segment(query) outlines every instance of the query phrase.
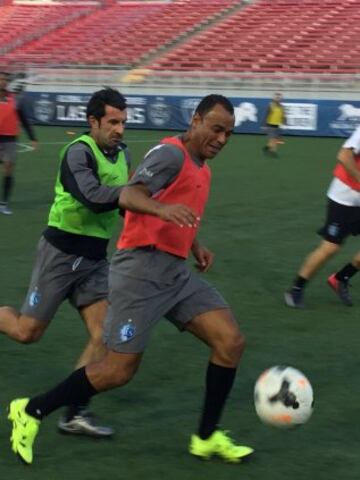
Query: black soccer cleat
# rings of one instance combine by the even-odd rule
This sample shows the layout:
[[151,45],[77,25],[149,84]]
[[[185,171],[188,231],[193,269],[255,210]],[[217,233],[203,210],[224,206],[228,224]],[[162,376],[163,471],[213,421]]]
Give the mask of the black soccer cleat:
[[340,280],[336,278],[336,274],[332,274],[332,275],[328,277],[327,282],[328,284],[337,295],[342,303],[347,306],[353,306],[353,304],[351,296],[349,290],[349,282],[346,280]]
[[300,309],[304,308],[303,300],[303,296],[304,294],[303,289],[297,287],[293,287],[288,291],[284,293],[284,297],[285,303],[288,307]]

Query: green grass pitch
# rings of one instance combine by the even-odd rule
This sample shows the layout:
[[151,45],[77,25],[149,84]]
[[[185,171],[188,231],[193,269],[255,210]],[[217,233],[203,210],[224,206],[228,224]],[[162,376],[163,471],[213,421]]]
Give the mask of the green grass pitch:
[[[325,267],[309,286],[306,295],[306,311],[294,311],[283,306],[282,294],[291,282],[302,259],[319,241],[315,232],[323,221],[326,201],[325,195],[341,139],[286,137],[278,158],[270,158],[262,154],[264,136],[234,135],[223,152],[212,161],[213,181],[211,197],[199,238],[216,253],[216,263],[207,278],[216,285],[230,303],[247,338],[247,347],[222,423],[236,439],[255,448],[257,452],[249,462],[235,466],[217,462],[200,462],[187,454],[189,434],[196,429],[203,395],[204,374],[207,362],[207,349],[189,335],[179,333],[164,321],[156,327],[139,373],[129,385],[94,398],[93,409],[102,419],[117,428],[117,435],[111,441],[58,435],[56,430],[57,414],[50,416],[43,424],[36,443],[34,465],[25,468],[12,454],[9,447],[10,424],[6,419],[6,406],[11,398],[39,394],[69,373],[85,342],[85,332],[77,313],[64,304],[39,344],[22,346],[0,336],[0,478],[6,480],[96,480],[105,479],[128,480],[256,480],[309,480],[356,479],[360,478],[359,379],[359,340],[360,278],[355,277],[353,283],[354,308],[343,307],[326,285],[327,276],[350,259],[358,248],[355,237],[348,240],[343,251]],[[61,145],[72,139],[65,128],[37,128],[41,146],[37,151],[19,153],[12,216],[0,216],[0,303],[20,307],[26,291],[37,241],[46,222]],[[253,407],[253,385],[258,375],[266,368],[277,364],[288,364],[303,370],[312,383],[315,394],[315,412],[308,424],[293,431],[282,431],[260,424]],[[163,132],[127,130],[126,137],[135,165],[144,153],[163,136]]]

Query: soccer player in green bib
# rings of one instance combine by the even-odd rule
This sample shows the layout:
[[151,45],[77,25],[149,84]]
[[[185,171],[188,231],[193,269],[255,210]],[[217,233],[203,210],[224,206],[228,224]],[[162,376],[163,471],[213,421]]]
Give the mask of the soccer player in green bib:
[[[37,249],[37,254],[26,298],[20,312],[8,306],[0,307],[0,332],[20,343],[27,344],[39,341],[61,304],[67,299],[78,311],[89,333],[89,340],[77,363],[76,368],[101,359],[105,353],[102,338],[103,325],[108,305],[108,262],[106,256],[108,243],[118,222],[119,214],[118,198],[123,185],[127,183],[130,164],[130,154],[122,141],[127,115],[126,98],[116,90],[106,88],[92,94],[87,106],[87,119],[91,130],[64,147],[60,155],[60,163],[55,185],[55,197],[51,207],[47,226],[40,239]],[[113,429],[96,424],[88,411],[86,404],[69,405],[64,416],[59,420],[58,427],[62,432],[100,437],[107,437],[113,434]]]
[[108,352],[100,362],[94,362],[74,372],[65,380],[47,392],[35,397],[14,399],[10,404],[8,417],[12,424],[12,449],[28,465],[33,462],[33,444],[42,421],[59,407],[84,401],[101,392],[124,385],[132,379],[140,365],[152,331],[159,321],[168,321],[181,330],[190,333],[209,346],[203,405],[198,424],[190,436],[188,448],[190,454],[202,459],[209,459],[214,456],[226,462],[238,463],[254,452],[251,447],[237,444],[218,424],[234,383],[238,366],[245,346],[244,337],[229,305],[216,288],[190,269],[187,258],[192,255],[200,272],[207,272],[213,264],[214,254],[196,238],[207,202],[211,183],[211,172],[207,162],[215,157],[227,143],[234,128],[235,118],[233,105],[225,96],[212,94],[203,98],[197,107],[188,130],[182,135],[164,139],[146,154],[128,184],[120,193],[119,204],[126,209],[124,227],[112,259],[109,278],[110,290],[110,304],[104,328],[104,341]]

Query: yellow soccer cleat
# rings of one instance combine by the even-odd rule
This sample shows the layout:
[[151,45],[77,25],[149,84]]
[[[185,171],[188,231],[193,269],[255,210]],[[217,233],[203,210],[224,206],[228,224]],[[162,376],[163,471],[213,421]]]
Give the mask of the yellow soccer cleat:
[[28,397],[20,399],[16,399],[11,402],[9,406],[9,410],[8,419],[12,422],[13,428],[12,426],[11,443],[13,452],[18,455],[26,464],[31,464],[33,460],[33,449],[32,451],[33,444],[39,429],[40,421],[26,413],[25,408],[29,401]]
[[244,457],[246,457],[254,452],[252,448],[235,444],[233,440],[228,435],[226,431],[217,430],[207,439],[203,440],[197,435],[192,435],[190,441],[189,450],[191,454],[205,460],[209,459],[215,455],[227,462],[232,463],[240,463]]

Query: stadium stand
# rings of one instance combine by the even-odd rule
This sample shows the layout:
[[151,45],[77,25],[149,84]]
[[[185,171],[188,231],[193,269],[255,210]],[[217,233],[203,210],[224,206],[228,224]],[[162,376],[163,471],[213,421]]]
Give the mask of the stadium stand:
[[238,0],[171,0],[164,2],[139,2],[120,0],[89,4],[78,2],[69,4],[26,6],[14,5],[0,6],[0,64],[5,65],[83,66],[103,66],[127,70],[126,81],[141,82],[177,78],[247,78],[271,75],[304,76],[324,75],[328,77],[360,75],[360,0],[255,0],[251,2]]
[[339,1],[335,0],[302,0],[263,0],[250,5],[245,9],[240,9],[177,47],[161,56],[145,67],[151,70],[161,70],[189,72],[196,70],[211,72],[251,72],[258,73],[279,72],[291,73],[295,72],[310,73],[360,73],[360,0]]
[[26,45],[38,38],[46,38],[50,31],[56,30],[65,24],[76,19],[80,19],[96,7],[88,5],[77,5],[75,9],[72,4],[56,5],[48,5],[6,5],[0,7],[0,55],[2,56],[8,52],[19,52]]
[[164,46],[171,43],[174,39],[183,38],[196,27],[207,24],[211,20],[217,17],[223,11],[237,3],[237,0],[209,0],[205,2],[197,0],[179,0],[169,3],[154,3],[134,4],[130,2],[118,3],[94,10],[85,17],[80,17],[51,32],[12,50],[6,58],[10,62],[15,60],[27,63],[35,60],[39,63],[51,63],[92,65],[96,64],[109,65],[131,65],[140,61],[143,56]]

